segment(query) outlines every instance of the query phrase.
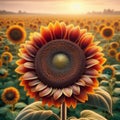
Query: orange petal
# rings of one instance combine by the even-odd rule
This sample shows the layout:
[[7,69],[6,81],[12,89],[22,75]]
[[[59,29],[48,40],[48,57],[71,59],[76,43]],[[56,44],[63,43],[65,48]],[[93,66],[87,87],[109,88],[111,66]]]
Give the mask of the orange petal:
[[98,59],[100,64],[102,65],[108,60],[105,58],[100,57],[102,58]]
[[30,56],[35,57],[36,53],[37,53],[37,49],[31,45],[27,44],[26,45],[25,47],[27,52]]
[[56,39],[61,39],[62,33],[61,27],[59,22],[55,22],[54,29],[55,40]]
[[80,79],[83,80],[86,84],[87,85],[93,85],[93,83],[92,79],[90,79],[87,75],[85,76],[84,76]]
[[71,24],[67,26],[66,29],[66,33],[64,37],[64,39],[68,39],[67,40],[69,39],[69,35],[70,31],[75,27],[73,26],[75,25]]
[[99,48],[95,46],[91,46],[89,47],[85,50],[85,54],[87,58],[90,58],[96,55],[96,54],[99,50],[97,49]]
[[93,87],[98,87],[99,85],[99,83],[97,79],[96,78],[92,78],[93,83]]
[[90,68],[94,66],[95,65],[99,64],[99,61],[95,59],[88,59],[90,60],[86,60],[86,68]]
[[[29,86],[34,86],[39,84],[41,82],[37,79],[35,80],[33,80],[28,83]],[[36,90],[35,89],[35,91],[36,91]]]
[[83,35],[84,37],[84,34],[88,31],[85,29],[80,29],[80,39]]
[[73,94],[78,95],[80,94],[80,86],[74,85],[72,87]]
[[72,93],[72,89],[70,88],[63,88],[62,91],[65,96],[70,97],[71,97]]
[[85,88],[88,94],[93,94],[94,92],[93,87],[87,86]]
[[85,83],[81,78],[79,81],[74,84],[81,86],[85,86],[86,84]]
[[85,88],[82,88],[81,91],[80,95],[76,96],[75,94],[74,97],[74,98],[80,102],[84,103],[87,99],[88,100],[87,92],[86,92]]
[[24,74],[24,73],[28,72],[28,69],[24,67],[23,63],[22,65],[19,65],[15,70],[16,72],[20,74]]
[[94,38],[91,34],[90,35],[86,35],[82,37],[79,41],[79,44],[82,49],[86,49],[92,42]]
[[35,36],[31,42],[32,42],[32,45],[39,49],[40,48],[46,43],[45,40],[41,34],[40,34],[36,36]]
[[59,99],[62,95],[62,91],[63,90],[59,89],[55,91],[53,96],[54,100],[55,100]]
[[33,80],[38,78],[36,74],[34,73],[36,72],[34,72],[30,71],[32,72],[27,72],[21,77],[25,80]]
[[24,67],[27,68],[31,69],[35,69],[35,67],[33,63],[31,62],[26,62],[25,64],[24,62]]
[[79,26],[77,26],[72,29],[71,30],[68,37],[70,38],[68,39],[74,42],[77,42],[79,40],[80,36],[80,30]]
[[66,33],[66,24],[63,22],[60,23],[61,29],[61,33],[62,31],[61,38],[65,38],[64,37]]
[[41,34],[47,43],[48,42],[50,41],[54,39],[53,38],[51,31],[47,28],[49,27],[43,27],[43,25],[40,29]]
[[68,108],[70,108],[71,104],[70,98],[65,97],[65,103]]
[[85,71],[85,75],[91,77],[92,78],[100,76],[99,75],[97,70],[93,69],[88,69]]
[[76,108],[77,104],[77,100],[76,100],[73,98],[71,98],[71,104],[73,108]]
[[27,54],[23,53],[19,55],[21,56],[19,57],[21,57],[27,61],[35,61],[33,60],[35,59]]
[[48,85],[44,85],[41,81],[36,87],[36,91],[40,91],[45,89],[47,86]]
[[48,27],[52,34],[53,38],[53,41],[55,39],[54,30],[54,25],[51,23],[49,23]]
[[53,89],[48,87],[46,88],[42,91],[39,92],[39,96],[42,97],[49,95],[52,91],[52,90]]
[[16,61],[16,64],[19,65],[23,64],[27,61],[23,59],[20,59]]

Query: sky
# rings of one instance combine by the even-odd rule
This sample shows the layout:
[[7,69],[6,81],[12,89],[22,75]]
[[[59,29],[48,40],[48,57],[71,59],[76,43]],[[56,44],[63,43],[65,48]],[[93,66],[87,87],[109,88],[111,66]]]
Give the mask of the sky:
[[17,12],[20,10],[32,13],[43,13],[60,14],[83,14],[88,12],[97,11],[103,11],[105,9],[109,9],[120,10],[120,0],[0,0],[0,10],[5,10]]

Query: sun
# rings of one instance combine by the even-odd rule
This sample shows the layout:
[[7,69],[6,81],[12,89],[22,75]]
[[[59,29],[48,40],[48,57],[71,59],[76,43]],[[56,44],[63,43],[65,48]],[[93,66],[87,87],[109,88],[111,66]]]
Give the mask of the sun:
[[78,14],[82,12],[82,6],[83,6],[81,2],[78,1],[74,2],[73,1],[68,3],[70,4],[68,5],[69,9],[68,7],[70,13],[74,14]]

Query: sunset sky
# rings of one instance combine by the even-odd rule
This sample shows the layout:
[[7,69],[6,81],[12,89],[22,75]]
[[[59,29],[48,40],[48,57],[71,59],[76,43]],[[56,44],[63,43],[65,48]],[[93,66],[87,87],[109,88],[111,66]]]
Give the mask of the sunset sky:
[[89,12],[94,11],[103,11],[103,9],[108,9],[108,8],[116,10],[120,10],[120,0],[0,0],[0,10],[5,10],[17,12],[20,10],[33,13],[44,13],[61,14],[77,14]]

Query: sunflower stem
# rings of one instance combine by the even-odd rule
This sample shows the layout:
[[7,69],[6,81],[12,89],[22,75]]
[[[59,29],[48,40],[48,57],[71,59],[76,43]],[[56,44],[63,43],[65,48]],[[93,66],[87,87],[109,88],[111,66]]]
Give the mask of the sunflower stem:
[[67,120],[67,108],[65,104],[66,103],[62,103],[61,108],[61,120]]
[[14,111],[15,105],[16,104],[12,104],[11,110]]

